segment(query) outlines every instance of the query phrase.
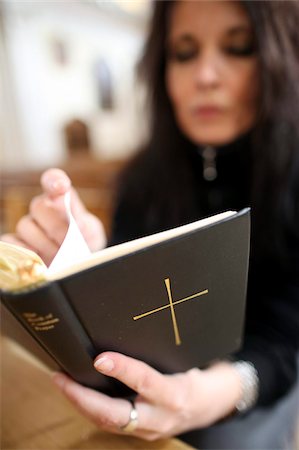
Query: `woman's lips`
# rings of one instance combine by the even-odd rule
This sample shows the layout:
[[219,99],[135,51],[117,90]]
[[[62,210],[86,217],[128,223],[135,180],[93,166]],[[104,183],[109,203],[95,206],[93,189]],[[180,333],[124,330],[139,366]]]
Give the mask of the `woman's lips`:
[[207,106],[202,106],[193,108],[193,114],[197,117],[199,117],[205,119],[213,118],[221,114],[222,113],[222,109],[220,107],[209,105],[205,105]]

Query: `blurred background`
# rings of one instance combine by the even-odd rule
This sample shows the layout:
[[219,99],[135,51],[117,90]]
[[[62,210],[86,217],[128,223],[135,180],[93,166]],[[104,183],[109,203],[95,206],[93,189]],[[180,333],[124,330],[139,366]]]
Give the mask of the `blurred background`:
[[48,167],[60,167],[68,172],[88,207],[101,217],[108,232],[117,175],[125,163],[141,144],[146,135],[146,119],[144,115],[142,86],[137,83],[135,76],[135,67],[143,47],[150,10],[150,0],[91,0],[29,1],[1,0],[0,5],[0,67],[1,71],[0,106],[1,222],[1,232],[12,231],[19,217],[26,212],[31,197],[39,192],[39,180],[41,172]]

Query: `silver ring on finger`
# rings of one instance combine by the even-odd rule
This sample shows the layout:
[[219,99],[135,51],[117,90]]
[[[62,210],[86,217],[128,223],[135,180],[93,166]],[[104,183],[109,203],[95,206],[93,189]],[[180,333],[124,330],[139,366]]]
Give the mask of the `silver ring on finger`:
[[135,405],[134,401],[130,400],[129,400],[131,404],[131,409],[129,419],[127,423],[123,426],[120,427],[120,430],[123,432],[127,433],[131,433],[137,428],[138,424],[138,412],[135,406]]

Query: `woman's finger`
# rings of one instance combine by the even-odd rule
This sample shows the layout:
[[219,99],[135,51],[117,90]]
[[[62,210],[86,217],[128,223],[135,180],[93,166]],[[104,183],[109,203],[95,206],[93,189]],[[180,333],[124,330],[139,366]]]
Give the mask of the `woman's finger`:
[[[118,434],[124,434],[123,427],[128,423],[132,407],[131,402],[125,399],[113,398],[107,396],[101,393],[85,387],[75,382],[68,377],[60,373],[56,373],[53,379],[55,383],[59,388],[84,416],[91,420],[104,430]],[[137,428],[130,434],[147,440],[151,440],[156,439],[162,436],[162,431],[165,418],[165,414],[154,406],[142,400],[136,399],[135,406],[138,416]]]
[[[173,399],[174,390],[172,377],[163,375],[143,362],[121,354],[113,352],[106,352],[96,357],[94,364],[95,368],[100,372],[104,374],[112,377],[122,382],[153,404],[167,405],[174,400]],[[179,392],[175,394],[179,397],[182,394]]]
[[61,244],[66,234],[68,228],[69,222],[67,216],[66,210],[64,205],[63,196],[60,196],[60,199],[56,198],[55,202],[45,194],[33,198],[30,204],[30,215],[43,232],[46,234],[49,239],[55,242],[59,245]]
[[70,379],[70,378],[60,373],[54,375],[54,382],[73,404],[87,417],[95,422],[99,426],[109,431],[121,432],[121,427],[128,423],[132,406],[128,400],[116,398],[112,398],[94,390],[83,386]]
[[41,185],[45,194],[49,195],[51,197],[55,197],[63,195],[69,190],[71,186],[71,182],[68,176],[62,169],[52,168],[47,170],[42,174],[41,179]]
[[22,242],[26,242],[27,247],[29,247],[39,254],[47,265],[54,257],[58,250],[59,246],[54,241],[50,239],[38,225],[35,221],[32,220],[31,216],[27,215],[22,217],[18,223],[16,227],[16,232],[17,236]]
[[26,243],[14,234],[10,233],[7,233],[0,236],[1,240],[5,242],[23,247],[28,249],[32,251],[35,251],[35,248],[32,247]]
[[80,215],[86,212],[86,209],[79,197],[75,189],[72,188],[70,179],[66,173],[60,169],[53,168],[44,172],[41,177],[41,185],[46,196],[52,200],[53,200],[53,205],[59,209],[64,208],[64,194],[69,191],[71,191],[71,207],[72,213],[76,220],[80,219]]

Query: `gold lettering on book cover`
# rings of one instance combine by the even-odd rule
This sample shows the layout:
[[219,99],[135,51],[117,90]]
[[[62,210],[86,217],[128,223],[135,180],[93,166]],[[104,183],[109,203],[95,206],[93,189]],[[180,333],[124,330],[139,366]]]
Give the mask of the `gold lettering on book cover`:
[[35,313],[31,313],[27,312],[29,313],[23,313],[23,315],[25,319],[35,331],[47,331],[53,329],[55,325],[56,324],[60,321],[59,319],[54,317],[52,313],[50,313],[44,316],[39,315]]
[[170,279],[168,278],[164,280],[168,296],[169,304],[165,305],[144,313],[133,317],[133,320],[137,320],[158,312],[165,309],[170,308],[171,315],[174,332],[175,342],[176,345],[181,345],[181,340],[177,322],[174,306],[176,305],[195,298],[204,295],[208,293],[208,289],[206,289],[197,293],[179,300],[173,302],[170,283]]

